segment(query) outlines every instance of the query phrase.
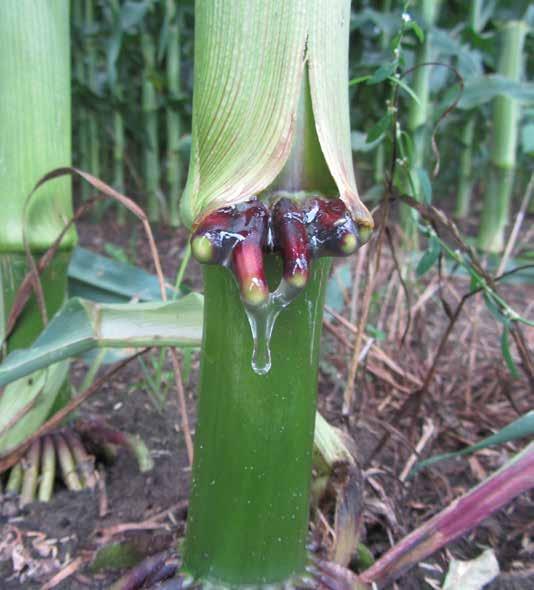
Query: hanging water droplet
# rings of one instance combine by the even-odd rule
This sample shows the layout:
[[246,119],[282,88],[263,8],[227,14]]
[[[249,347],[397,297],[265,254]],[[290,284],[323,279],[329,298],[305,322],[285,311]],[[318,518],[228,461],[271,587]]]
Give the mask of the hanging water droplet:
[[282,279],[278,288],[273,293],[269,293],[268,301],[258,306],[252,306],[244,302],[245,311],[250,325],[253,341],[253,351],[251,363],[253,371],[259,375],[265,375],[271,370],[271,358],[270,343],[274,326],[277,319],[281,311],[289,305],[302,290],[302,288],[291,285],[286,280]]

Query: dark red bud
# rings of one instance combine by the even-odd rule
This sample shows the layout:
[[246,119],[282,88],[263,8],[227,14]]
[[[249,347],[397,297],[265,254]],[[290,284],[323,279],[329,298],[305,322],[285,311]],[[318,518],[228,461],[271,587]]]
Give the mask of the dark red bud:
[[233,267],[239,286],[242,299],[247,305],[256,306],[260,305],[266,301],[269,295],[268,285],[265,277],[263,261],[263,253],[261,248],[255,240],[249,240],[245,239],[237,244],[234,249],[232,255]]
[[284,279],[294,287],[302,288],[306,284],[309,274],[310,257],[308,243],[308,237],[304,220],[304,215],[295,202],[283,197],[273,206],[272,217],[275,247],[281,252],[284,268],[283,273]]

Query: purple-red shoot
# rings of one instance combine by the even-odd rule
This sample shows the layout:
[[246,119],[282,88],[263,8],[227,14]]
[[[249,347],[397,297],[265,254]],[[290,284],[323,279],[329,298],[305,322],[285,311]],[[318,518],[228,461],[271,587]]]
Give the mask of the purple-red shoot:
[[256,307],[266,302],[270,294],[265,276],[263,256],[275,252],[281,255],[283,262],[283,280],[293,291],[303,289],[309,278],[311,259],[322,256],[347,256],[355,252],[360,243],[357,227],[350,213],[341,199],[310,198],[303,200],[295,200],[283,197],[273,203],[270,209],[256,198],[235,206],[224,207],[206,215],[194,229],[191,242],[193,256],[201,263],[231,266],[239,285],[243,301],[249,306]]

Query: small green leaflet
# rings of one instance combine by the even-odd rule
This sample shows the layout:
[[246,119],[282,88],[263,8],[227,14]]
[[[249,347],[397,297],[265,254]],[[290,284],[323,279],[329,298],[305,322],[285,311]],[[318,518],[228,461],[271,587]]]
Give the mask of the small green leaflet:
[[428,248],[419,261],[416,268],[416,275],[418,278],[424,275],[435,263],[437,261],[441,251],[441,246],[437,238],[433,235],[429,238]]
[[416,464],[410,474],[411,477],[421,470],[429,466],[447,459],[464,456],[494,445],[503,444],[534,435],[534,411],[530,411],[504,427],[497,432],[472,445],[458,451],[436,455]]
[[392,121],[392,117],[391,113],[386,113],[371,129],[368,133],[366,141],[370,143],[376,140],[391,127]]
[[374,85],[384,81],[394,74],[398,66],[398,62],[394,61],[383,65],[378,68],[371,77],[367,81],[367,85]]
[[421,192],[422,199],[425,204],[430,205],[432,202],[432,186],[428,174],[426,170],[422,168],[418,168],[417,171]]

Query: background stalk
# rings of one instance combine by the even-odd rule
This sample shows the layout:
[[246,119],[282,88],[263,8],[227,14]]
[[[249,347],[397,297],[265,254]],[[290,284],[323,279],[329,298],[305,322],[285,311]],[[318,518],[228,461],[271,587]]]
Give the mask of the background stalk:
[[[491,252],[501,252],[504,246],[505,231],[508,221],[514,182],[520,113],[520,105],[517,100],[507,96],[497,96],[493,102],[493,134],[491,147],[489,183],[485,192],[478,242],[478,246],[483,250]],[[501,47],[497,71],[503,76],[515,81],[520,81],[523,67],[523,49],[528,26],[524,21],[512,21],[503,25],[500,35]]]
[[[384,172],[386,164],[386,148],[384,140],[377,147],[374,157],[374,179],[375,183],[381,185],[384,181]],[[383,31],[380,38],[380,49],[385,53],[390,43],[390,35]],[[382,0],[381,7],[381,12],[386,14],[391,12],[392,4],[392,0]]]
[[[96,23],[95,18],[95,9],[94,0],[85,0],[85,18],[84,45],[86,65],[86,77],[87,85],[91,92],[98,95],[97,74],[97,56],[96,43],[94,29]],[[97,113],[93,110],[89,110],[86,115],[87,125],[87,129],[88,171],[96,177],[100,177],[100,145],[99,126]]]
[[[424,167],[425,154],[427,150],[427,138],[426,128],[431,118],[430,85],[430,76],[432,68],[428,66],[421,66],[414,69],[412,88],[419,101],[410,100],[408,112],[407,128],[412,138],[413,144],[413,159],[410,167],[411,185],[407,185],[407,192],[413,193],[414,198],[420,199],[420,184],[418,174],[418,170]],[[432,62],[432,49],[429,35],[430,29],[437,21],[441,6],[441,0],[419,0],[417,5],[425,26],[425,37],[423,42],[417,46],[414,58],[414,65]],[[401,225],[406,239],[405,244],[406,249],[418,249],[417,225],[413,209],[405,205],[400,205]]]
[[[84,15],[84,0],[71,0],[72,12],[72,20],[76,35],[77,44],[73,44],[73,71],[76,80],[81,88],[86,84],[85,65],[85,45],[83,41],[85,32]],[[75,110],[76,122],[77,146],[76,144],[77,164],[82,170],[89,170],[90,166],[88,157],[89,153],[87,110],[83,104],[83,101],[79,100]],[[80,188],[82,199],[85,200],[89,197],[89,187],[88,183],[81,183]]]
[[[473,146],[476,124],[476,112],[470,111],[461,134],[461,143],[460,170],[455,212],[456,218],[463,219],[469,214],[471,198],[474,183],[472,166]],[[482,24],[481,21],[481,15],[483,7],[483,0],[473,0],[469,5],[469,26],[473,32],[480,33]]]
[[145,133],[144,162],[145,183],[147,194],[147,210],[150,221],[158,221],[160,216],[160,206],[158,201],[159,191],[159,176],[160,172],[159,153],[158,114],[157,98],[153,78],[156,67],[156,48],[154,40],[149,31],[145,30],[141,34],[141,46],[144,64],[142,94],[142,106],[144,118]]
[[176,228],[180,223],[179,212],[179,201],[181,194],[183,175],[183,164],[181,160],[179,149],[182,132],[182,123],[181,116],[177,109],[177,103],[181,97],[181,48],[180,37],[181,17],[180,8],[174,0],[167,0],[166,5],[167,17],[169,24],[167,57],[166,66],[168,97],[169,103],[166,108],[167,174],[167,181],[170,224]]

